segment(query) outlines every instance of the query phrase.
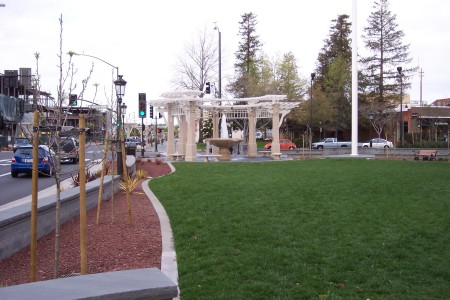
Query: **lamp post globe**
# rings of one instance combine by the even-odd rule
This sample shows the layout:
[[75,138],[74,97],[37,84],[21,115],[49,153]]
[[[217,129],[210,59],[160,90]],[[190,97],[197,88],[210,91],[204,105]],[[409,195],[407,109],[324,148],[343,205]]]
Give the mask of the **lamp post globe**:
[[118,75],[118,79],[114,81],[114,82],[116,93],[117,98],[122,98],[125,94],[125,89],[127,82],[123,79],[123,75]]

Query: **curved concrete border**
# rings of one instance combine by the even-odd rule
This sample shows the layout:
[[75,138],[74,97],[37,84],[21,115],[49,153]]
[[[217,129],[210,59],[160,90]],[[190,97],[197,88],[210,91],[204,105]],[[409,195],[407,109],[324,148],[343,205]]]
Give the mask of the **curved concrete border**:
[[[143,190],[151,202],[154,207],[160,221],[161,234],[162,240],[161,271],[171,280],[177,285],[178,289],[178,296],[180,293],[178,283],[178,272],[175,248],[174,244],[173,235],[171,227],[169,218],[164,208],[159,200],[149,188],[148,184],[151,179],[148,179],[142,182],[142,186]],[[173,165],[167,162],[171,169],[172,174],[175,170]]]

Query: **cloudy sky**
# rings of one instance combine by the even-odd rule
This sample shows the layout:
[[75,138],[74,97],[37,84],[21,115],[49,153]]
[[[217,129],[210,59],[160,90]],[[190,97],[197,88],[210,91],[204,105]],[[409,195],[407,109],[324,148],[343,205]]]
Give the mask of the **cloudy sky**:
[[[147,99],[158,97],[161,93],[172,90],[171,81],[174,77],[173,67],[177,57],[183,54],[183,45],[193,41],[201,30],[208,29],[215,37],[214,22],[218,24],[222,37],[222,74],[224,78],[222,84],[226,84],[226,78],[233,75],[234,54],[238,46],[239,21],[244,13],[252,12],[257,15],[257,32],[263,44],[263,52],[272,57],[292,51],[296,57],[300,75],[306,79],[315,68],[317,56],[328,34],[331,20],[342,14],[352,15],[352,0],[319,0],[311,1],[297,0],[287,1],[233,0],[223,1],[183,0],[161,1],[131,0],[127,1],[109,0],[0,0],[5,6],[0,8],[0,72],[31,66],[34,74],[36,68],[35,51],[40,53],[39,68],[42,89],[55,94],[58,83],[59,17],[63,16],[63,54],[72,51],[96,56],[118,67],[120,72],[128,83],[124,100],[127,104],[131,115],[137,111],[139,92],[147,93]],[[436,99],[450,97],[450,80],[447,74],[450,69],[449,51],[450,47],[450,1],[446,0],[390,0],[390,10],[397,15],[398,26],[405,34],[404,43],[409,43],[414,65],[419,65],[423,71],[423,101],[430,102]],[[112,69],[108,65],[86,57],[75,57],[74,62],[78,70],[76,81],[86,76],[91,63],[95,64],[91,82],[100,84],[96,101],[102,103],[105,88],[110,95]],[[362,34],[374,2],[370,0],[359,0],[357,6],[358,47],[361,53],[364,49]],[[413,79],[411,88],[408,92],[413,100],[420,100],[420,77],[418,73]],[[93,97],[91,87],[85,97]]]

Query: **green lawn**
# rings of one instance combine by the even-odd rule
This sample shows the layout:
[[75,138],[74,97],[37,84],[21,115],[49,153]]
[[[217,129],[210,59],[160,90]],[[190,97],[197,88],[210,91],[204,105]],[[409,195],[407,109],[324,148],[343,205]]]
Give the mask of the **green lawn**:
[[355,159],[330,159],[251,163],[174,163],[176,173],[151,181],[149,185],[167,210],[173,230],[179,270],[179,281],[182,299],[450,299],[450,166],[449,162],[391,161]]

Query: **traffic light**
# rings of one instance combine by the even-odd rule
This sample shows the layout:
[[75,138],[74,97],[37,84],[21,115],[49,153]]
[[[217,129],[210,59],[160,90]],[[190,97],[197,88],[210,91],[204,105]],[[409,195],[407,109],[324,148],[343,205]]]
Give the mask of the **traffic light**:
[[70,94],[69,97],[70,106],[77,106],[77,94]]
[[211,90],[210,87],[210,82],[206,82],[206,86],[205,91],[206,94],[210,94]]
[[149,111],[150,113],[150,117],[152,120],[154,116],[153,111],[153,106],[152,105],[148,106],[150,107]]
[[162,116],[161,113],[158,113],[158,117],[159,119],[163,117]]
[[142,118],[146,118],[146,94],[144,93],[139,93],[139,117]]

